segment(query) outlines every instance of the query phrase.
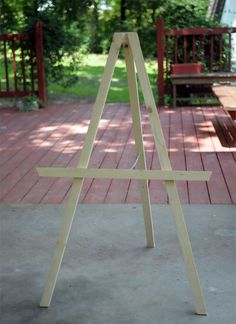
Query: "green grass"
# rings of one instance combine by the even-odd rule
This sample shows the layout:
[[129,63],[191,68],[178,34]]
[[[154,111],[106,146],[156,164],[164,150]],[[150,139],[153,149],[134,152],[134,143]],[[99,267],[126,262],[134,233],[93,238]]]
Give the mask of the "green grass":
[[[61,85],[53,83],[49,83],[47,90],[49,94],[68,94],[76,95],[80,97],[89,101],[94,101],[96,97],[101,79],[102,77],[107,58],[107,55],[90,54],[83,58],[83,62],[79,64],[77,72],[73,72],[73,76],[77,77],[77,81],[72,85],[65,87]],[[117,62],[110,88],[108,95],[107,102],[118,102],[125,103],[129,102],[129,98],[125,64],[124,60],[119,59]],[[156,62],[149,60],[146,64],[146,66],[150,80],[153,90],[154,95],[156,96]],[[65,61],[64,66],[66,75],[67,68],[68,64]],[[143,102],[142,96],[140,96],[140,101]],[[139,91],[141,95],[141,91],[139,90]]]

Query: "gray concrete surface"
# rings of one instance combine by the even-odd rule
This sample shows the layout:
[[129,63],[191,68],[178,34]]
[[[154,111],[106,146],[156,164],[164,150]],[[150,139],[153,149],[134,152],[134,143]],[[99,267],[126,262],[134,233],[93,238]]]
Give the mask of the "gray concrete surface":
[[68,323],[91,324],[140,324],[167,323],[182,324],[197,323],[232,324],[236,323],[236,282],[235,243],[236,207],[231,205],[225,206],[221,205],[201,206],[194,205],[184,206],[184,210],[196,261],[208,309],[208,316],[199,316],[194,314],[195,306],[180,253],[174,224],[169,206],[153,206],[156,243],[156,249],[146,249],[145,244],[145,236],[141,208],[137,205],[82,205],[78,209],[50,308],[41,310],[38,306],[49,264],[54,248],[59,225],[65,206],[53,205],[0,205],[1,253],[0,257],[1,271],[1,324],[29,323],[34,324],[64,324]]

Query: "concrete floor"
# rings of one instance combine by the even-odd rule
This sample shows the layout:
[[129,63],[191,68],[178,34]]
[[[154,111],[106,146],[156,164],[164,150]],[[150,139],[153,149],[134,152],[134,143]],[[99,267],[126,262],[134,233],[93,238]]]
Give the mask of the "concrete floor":
[[180,253],[176,233],[169,206],[153,206],[156,241],[156,249],[146,249],[144,227],[140,205],[81,205],[77,211],[78,215],[75,219],[50,308],[42,310],[38,307],[51,256],[53,252],[59,226],[65,207],[61,205],[0,205],[1,251],[1,279],[1,324],[27,323],[34,324],[65,324],[69,323],[90,324],[141,324],[166,323],[183,324],[195,323],[234,324],[236,317],[236,264],[235,260],[236,242],[236,210],[235,205],[193,205],[183,206],[199,273],[208,309],[208,316],[199,316],[194,314],[195,306]]

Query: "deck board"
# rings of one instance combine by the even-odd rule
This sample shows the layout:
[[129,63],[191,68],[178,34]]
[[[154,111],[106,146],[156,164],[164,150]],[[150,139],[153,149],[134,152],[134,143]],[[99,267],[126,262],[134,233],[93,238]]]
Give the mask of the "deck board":
[[[77,165],[89,123],[92,105],[88,104],[51,105],[37,112],[27,113],[20,113],[12,109],[0,109],[0,203],[63,203],[67,201],[72,180],[64,178],[39,178],[35,170],[37,166],[59,166],[64,167]],[[182,203],[199,204],[236,204],[236,128],[235,124],[226,112],[219,107],[180,107],[175,109],[171,108],[163,108],[159,110],[161,123],[173,169],[186,170],[213,170],[213,176],[209,182],[178,182],[177,187]],[[98,131],[89,166],[93,167],[122,168],[130,168],[136,158],[129,106],[121,104],[108,104],[105,109]],[[135,203],[140,202],[140,195],[137,181],[123,180],[93,180],[87,179],[84,183],[80,199],[80,203]],[[141,108],[147,168],[160,169],[160,164],[154,149],[154,142],[145,108]],[[151,203],[167,203],[168,199],[163,181],[152,181],[149,183]]]

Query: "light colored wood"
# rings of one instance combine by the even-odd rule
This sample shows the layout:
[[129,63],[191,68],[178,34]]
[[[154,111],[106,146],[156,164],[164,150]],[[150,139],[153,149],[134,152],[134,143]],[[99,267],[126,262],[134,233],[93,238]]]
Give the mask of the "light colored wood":
[[50,266],[46,282],[45,283],[43,294],[40,303],[40,307],[49,307],[51,301],[57,278],[61,265],[69,235],[73,220],[76,209],[78,198],[80,194],[82,186],[82,179],[74,179],[69,198],[67,205],[64,218],[60,228],[55,250]]
[[151,180],[184,181],[209,181],[212,171],[192,171],[160,170],[147,170],[142,169],[138,170],[126,169],[107,169],[85,168],[59,168],[61,167],[56,168],[39,167],[41,168],[37,168],[38,174],[45,177],[62,177],[83,178],[106,179],[123,179],[146,180]]
[[[165,181],[170,203],[172,209],[177,230],[178,237],[183,257],[190,280],[191,285],[196,304],[196,310],[197,314],[206,315],[207,312],[201,287],[194,259],[186,225],[177,190],[176,185],[174,181]],[[134,59],[145,102],[147,108],[157,151],[159,154],[160,165],[162,170],[172,170],[163,134],[159,117],[157,113],[155,102],[146,70],[142,53],[137,34],[133,33],[128,33],[128,36]]]
[[222,86],[213,86],[212,89],[214,93],[218,98],[224,110],[231,111],[236,111],[236,86],[232,86],[232,85],[225,86],[221,85]]
[[[142,129],[139,99],[136,75],[134,63],[128,39],[126,36],[125,51],[125,60],[127,72],[128,87],[129,91],[129,95],[131,110],[131,114],[133,122],[133,126],[136,150],[139,157],[137,164],[137,168],[142,170],[142,172],[147,169],[143,141],[143,133]],[[148,185],[148,179],[144,179],[139,181],[139,185],[143,210],[146,235],[147,243],[147,247],[152,248],[155,246],[155,241],[153,231],[152,211],[151,210],[150,197]]]
[[[52,259],[45,285],[42,298],[40,303],[40,307],[49,307],[51,301],[57,278],[60,268],[71,227],[74,217],[78,201],[83,183],[83,179],[74,179],[69,198],[63,222],[61,226],[57,243],[53,258]],[[91,154],[95,137],[97,132],[98,124],[101,118],[112,77],[119,52],[120,47],[124,38],[124,33],[115,34],[115,35],[114,36],[109,55],[105,68],[103,77],[99,88],[97,97],[94,106],[88,131],[86,136],[84,145],[82,150],[78,167],[87,167]]]
[[[205,314],[207,313],[193,255],[191,246],[178,194],[174,180],[184,180],[188,179],[193,180],[208,180],[210,176],[210,172],[198,172],[194,171],[190,172],[172,170],[160,122],[150,84],[146,71],[142,53],[138,38],[136,33],[116,33],[114,36],[104,73],[92,114],[88,131],[77,168],[71,168],[67,169],[59,168],[38,168],[39,175],[58,176],[72,176],[74,179],[64,219],[62,224],[60,230],[55,252],[52,260],[40,305],[42,307],[48,307],[50,303],[55,286],[57,277],[59,271],[75,213],[84,178],[88,177],[99,178],[125,178],[138,179],[140,182],[147,238],[147,242],[150,247],[154,245],[152,220],[147,179],[164,179],[168,193],[171,207],[173,212],[182,253],[190,280],[197,307],[197,314]],[[101,118],[103,110],[120,47],[122,43],[129,46],[125,48],[125,54],[128,76],[128,81],[131,105],[131,111],[134,124],[134,129],[136,145],[136,149],[139,155],[138,166],[138,170],[88,169],[88,165],[99,122]],[[155,143],[161,166],[161,170],[146,170],[146,164],[142,136],[142,132],[140,112],[135,71],[135,65],[137,71],[144,97],[155,142]]]

